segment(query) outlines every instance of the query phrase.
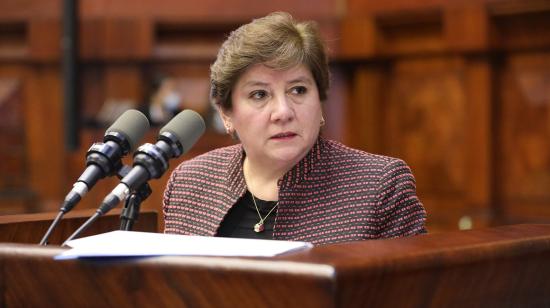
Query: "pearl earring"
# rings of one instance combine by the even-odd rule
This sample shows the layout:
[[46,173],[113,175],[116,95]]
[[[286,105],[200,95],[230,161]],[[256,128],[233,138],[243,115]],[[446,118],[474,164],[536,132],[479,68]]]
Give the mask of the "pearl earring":
[[231,125],[230,124],[226,124],[228,125],[225,125],[226,133],[231,135],[233,133],[233,129]]

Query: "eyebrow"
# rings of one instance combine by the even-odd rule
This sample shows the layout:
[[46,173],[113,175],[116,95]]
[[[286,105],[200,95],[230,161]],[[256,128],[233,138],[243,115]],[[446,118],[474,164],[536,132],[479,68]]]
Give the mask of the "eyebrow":
[[312,79],[306,76],[301,76],[288,82],[288,84],[300,83],[301,82],[305,83],[310,84],[312,83]]
[[[293,84],[302,82],[304,83],[311,84],[313,83],[312,79],[306,76],[300,76],[287,82],[287,84]],[[269,83],[264,82],[260,81],[249,81],[244,84],[243,83],[243,87],[254,86],[269,86]]]
[[268,86],[269,84],[264,82],[258,81],[249,81],[244,84],[243,83],[243,87],[254,86]]

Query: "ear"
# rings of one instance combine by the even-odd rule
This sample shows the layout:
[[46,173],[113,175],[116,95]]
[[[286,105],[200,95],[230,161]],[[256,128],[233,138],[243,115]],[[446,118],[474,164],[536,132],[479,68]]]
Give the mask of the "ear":
[[230,112],[229,112],[225,110],[221,107],[220,106],[216,106],[216,108],[219,114],[225,125],[231,123],[231,116]]
[[222,107],[218,106],[216,106],[216,108],[224,124],[225,130],[226,128],[227,133],[231,133],[234,130],[232,121],[231,112],[223,109]]

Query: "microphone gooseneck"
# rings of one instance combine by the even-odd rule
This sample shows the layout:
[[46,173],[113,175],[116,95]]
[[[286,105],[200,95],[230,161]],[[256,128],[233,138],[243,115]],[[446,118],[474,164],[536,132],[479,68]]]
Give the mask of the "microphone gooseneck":
[[61,207],[58,215],[40,242],[40,245],[45,245],[54,228],[65,214],[74,208],[86,193],[96,184],[99,179],[117,174],[122,167],[122,157],[131,152],[149,129],[149,122],[145,116],[140,112],[136,110],[127,110],[107,129],[102,142],[94,143],[87,152],[86,157],[86,169],[74,184],[72,189],[66,196]]

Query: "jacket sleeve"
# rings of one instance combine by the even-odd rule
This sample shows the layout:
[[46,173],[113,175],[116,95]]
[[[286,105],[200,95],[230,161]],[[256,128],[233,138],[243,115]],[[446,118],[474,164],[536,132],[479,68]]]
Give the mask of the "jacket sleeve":
[[416,193],[416,183],[411,171],[403,160],[395,159],[385,166],[378,188],[378,201],[377,205],[379,222],[379,238],[388,238],[410,236],[427,232],[425,226],[426,216],[426,212]]
[[172,196],[178,168],[176,168],[171,174],[166,186],[163,197],[163,210],[165,226],[164,227],[164,233],[176,233],[173,227],[174,217],[172,214],[172,202],[173,204]]

